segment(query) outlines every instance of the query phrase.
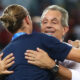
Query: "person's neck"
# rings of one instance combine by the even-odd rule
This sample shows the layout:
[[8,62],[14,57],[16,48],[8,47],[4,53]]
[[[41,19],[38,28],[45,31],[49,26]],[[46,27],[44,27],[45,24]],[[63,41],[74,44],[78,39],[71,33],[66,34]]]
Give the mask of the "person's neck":
[[21,30],[21,29],[16,32],[16,33],[25,32],[23,33],[31,34],[32,32],[28,30]]
[[63,39],[60,39],[60,42],[63,42]]
[[63,36],[62,38],[59,39],[61,43],[62,42],[64,41],[64,40]]

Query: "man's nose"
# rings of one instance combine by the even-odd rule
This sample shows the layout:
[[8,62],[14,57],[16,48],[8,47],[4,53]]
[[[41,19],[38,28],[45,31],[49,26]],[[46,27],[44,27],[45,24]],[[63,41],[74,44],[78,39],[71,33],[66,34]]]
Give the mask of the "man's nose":
[[51,26],[46,26],[46,28],[51,29],[53,27]]
[[50,29],[51,27],[52,29],[52,26],[50,22],[49,21],[46,25],[46,28]]

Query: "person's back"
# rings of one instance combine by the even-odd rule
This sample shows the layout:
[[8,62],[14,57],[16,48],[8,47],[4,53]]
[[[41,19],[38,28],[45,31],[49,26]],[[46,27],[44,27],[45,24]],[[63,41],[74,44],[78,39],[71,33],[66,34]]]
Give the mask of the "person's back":
[[17,38],[12,41],[11,42],[3,51],[5,53],[4,56],[4,57],[8,55],[10,53],[14,53],[15,59],[15,63],[11,68],[10,66],[9,70],[13,70],[15,72],[11,75],[7,76],[5,80],[50,80],[50,75],[49,71],[42,69],[41,69],[38,67],[27,63],[27,62],[24,56],[25,51],[29,49],[36,50],[37,47],[39,47],[43,49],[43,46],[45,48],[41,43],[41,41],[39,37],[37,37],[39,36],[34,34],[36,33],[34,33],[29,35],[25,34]]
[[[66,51],[64,55],[60,56],[58,54],[59,52],[54,50],[58,49],[57,48],[57,45],[59,42],[56,38],[47,36],[47,35],[39,33],[34,32],[34,33],[27,35],[29,34],[25,34],[23,35],[18,37],[12,41],[11,42],[3,51],[5,53],[4,56],[4,57],[8,55],[10,53],[14,53],[15,59],[15,63],[11,68],[10,66],[9,70],[13,70],[15,72],[11,75],[7,76],[5,80],[50,80],[51,76],[50,72],[48,70],[39,68],[39,67],[32,65],[27,63],[26,58],[25,60],[24,55],[25,51],[29,49],[36,50],[37,46],[38,47],[48,52],[50,56],[54,59],[56,59],[56,58],[60,60],[64,60],[65,57],[67,53],[67,51],[70,51],[71,47],[68,47],[65,45],[64,49],[66,49]],[[60,54],[63,54],[61,51]],[[56,44],[56,48],[55,46]],[[56,52],[56,56],[55,54]]]

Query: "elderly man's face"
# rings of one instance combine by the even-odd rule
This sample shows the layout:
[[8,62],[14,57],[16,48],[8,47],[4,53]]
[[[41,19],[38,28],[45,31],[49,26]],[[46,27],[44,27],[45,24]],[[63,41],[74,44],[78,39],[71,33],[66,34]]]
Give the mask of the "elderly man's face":
[[52,10],[48,10],[45,14],[42,20],[41,25],[41,30],[42,32],[47,34],[50,35],[51,35],[59,39],[60,40],[61,40],[63,35],[64,35],[65,31],[64,28],[61,23],[61,18],[62,16],[60,12],[55,10],[54,11]]

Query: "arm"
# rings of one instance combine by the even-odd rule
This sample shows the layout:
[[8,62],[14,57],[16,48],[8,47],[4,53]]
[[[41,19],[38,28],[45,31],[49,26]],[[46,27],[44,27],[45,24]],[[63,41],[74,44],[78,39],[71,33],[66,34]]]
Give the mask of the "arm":
[[[80,80],[80,63],[74,62],[74,61],[65,60],[63,63],[60,64],[63,64],[63,66],[62,66],[63,68],[62,69],[63,69],[63,71],[60,71],[60,76],[62,76],[62,79],[64,77],[64,80],[66,80],[67,79],[67,75],[70,75],[69,73],[71,73],[71,79],[69,78],[70,80]],[[66,73],[67,75],[65,77],[63,76],[63,71],[67,72],[66,69],[68,69],[68,71],[70,71],[70,72],[68,72],[68,74]],[[65,70],[63,66],[67,67]],[[65,73],[64,73],[65,74]],[[62,74],[62,75],[61,75]]]
[[[78,62],[80,62],[80,48],[72,48],[67,57],[67,59],[72,60]],[[75,56],[75,54],[76,54],[76,55]]]
[[[67,57],[67,59],[72,60],[76,60],[74,61],[80,62],[80,41],[78,40],[73,41],[69,40],[68,43],[72,45],[73,47],[77,47],[76,48],[72,48],[72,49]],[[75,54],[76,54],[76,55],[75,56]]]
[[[50,36],[50,37],[49,36],[45,38],[47,40],[44,40],[44,38],[40,40],[42,40],[42,43],[44,47],[46,46],[49,49],[49,54],[52,54],[53,56],[52,57],[53,59],[56,59],[61,61],[64,61],[65,58],[69,59],[69,60],[77,61],[77,62],[80,62],[80,49],[79,48],[75,48],[70,46],[71,46],[63,42],[61,42],[55,38],[54,38]],[[54,56],[54,54],[56,55]],[[54,52],[55,51],[55,53]],[[47,51],[47,50],[46,50]],[[53,53],[53,54],[52,53]],[[55,53],[56,53],[56,54]],[[76,55],[75,55],[76,54]]]
[[59,72],[58,72],[60,77],[64,78],[65,79],[71,80],[72,78],[72,74],[71,70],[70,70],[67,68],[61,65],[59,65]]
[[[28,63],[38,66],[42,68],[52,69],[53,67],[54,65],[55,67],[55,63],[54,60],[51,59],[46,52],[38,48],[37,47],[37,51],[29,50],[25,53],[25,58],[28,59]],[[59,72],[58,73],[62,76],[66,78],[71,79],[72,74],[70,70],[60,65],[59,66]]]
[[68,40],[68,43],[72,45],[73,47],[80,48],[80,40],[74,40],[76,41]]
[[2,60],[3,54],[2,52],[0,55],[0,75],[8,74],[12,74],[14,72],[12,71],[8,71],[8,68],[14,64],[14,60],[13,62],[14,59],[13,54],[10,54],[3,59]]
[[[42,68],[44,68],[51,69],[54,65],[55,67],[55,62],[47,55],[49,54],[45,54],[47,53],[40,49],[37,49],[37,51],[34,51],[30,50],[25,53],[25,58],[28,59],[28,63],[33,64]],[[78,75],[79,75],[79,73],[78,71],[77,73],[75,69],[73,74],[73,71],[70,70],[60,65],[59,66],[59,75],[61,75],[63,77],[70,79],[72,78],[72,80],[75,80],[73,79],[75,71]],[[70,56],[69,54],[68,59]],[[70,54],[71,54],[71,53],[70,52]],[[79,77],[79,76],[78,76],[78,77]]]

